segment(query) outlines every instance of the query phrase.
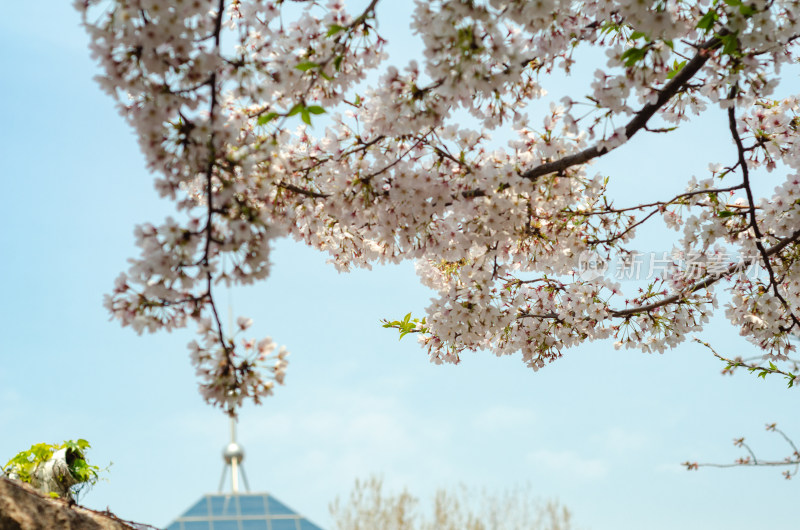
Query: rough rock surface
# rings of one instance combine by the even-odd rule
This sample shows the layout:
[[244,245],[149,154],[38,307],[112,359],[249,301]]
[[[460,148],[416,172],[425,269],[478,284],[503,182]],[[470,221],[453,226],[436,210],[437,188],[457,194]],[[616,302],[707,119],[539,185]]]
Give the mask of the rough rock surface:
[[24,484],[0,476],[0,530],[55,530],[130,530],[134,528],[112,516],[92,511],[60,499],[54,499],[43,496]]

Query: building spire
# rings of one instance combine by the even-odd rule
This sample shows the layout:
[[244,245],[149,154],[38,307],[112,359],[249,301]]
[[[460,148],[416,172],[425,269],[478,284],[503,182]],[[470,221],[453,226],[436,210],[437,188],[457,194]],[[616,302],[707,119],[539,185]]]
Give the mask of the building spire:
[[244,457],[244,449],[236,442],[236,418],[230,417],[230,427],[231,441],[226,447],[223,452],[223,456],[225,463],[219,487],[219,492],[222,493],[226,472],[229,466],[231,470],[231,489],[233,494],[239,494],[239,475],[241,474],[242,479],[247,492],[251,491],[242,464]]

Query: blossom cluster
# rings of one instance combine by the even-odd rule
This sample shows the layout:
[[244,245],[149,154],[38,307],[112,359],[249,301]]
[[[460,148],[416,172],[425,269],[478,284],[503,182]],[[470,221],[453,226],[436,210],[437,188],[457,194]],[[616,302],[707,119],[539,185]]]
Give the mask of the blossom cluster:
[[[796,62],[799,0],[709,2],[705,0],[611,1],[417,0],[410,28],[422,39],[423,55],[403,67],[388,65],[379,25],[381,0],[351,14],[341,0],[293,2],[271,0],[77,0],[102,73],[99,79],[136,132],[160,193],[174,200],[180,217],[136,229],[141,252],[106,301],[115,317],[139,331],[177,328],[195,320],[202,339],[190,346],[206,399],[234,411],[244,397],[259,399],[283,379],[283,363],[265,381],[227,335],[217,313],[213,288],[220,283],[245,284],[268,277],[270,241],[285,234],[327,253],[340,270],[415,259],[421,281],[435,292],[418,336],[434,362],[458,362],[463,351],[486,350],[502,355],[519,352],[534,370],[587,340],[613,339],[617,347],[663,352],[701,329],[718,304],[714,288],[722,285],[731,295],[724,312],[741,333],[773,358],[782,359],[792,347],[787,338],[800,330],[796,308],[800,306],[800,156],[798,98],[771,99],[783,66]],[[591,161],[635,142],[634,135],[665,134],[714,106],[729,114],[730,160],[710,165],[706,179],[691,178],[684,192],[651,203],[617,207],[608,191],[608,177],[590,172]],[[733,268],[706,268],[697,276],[666,272],[633,294],[603,276],[582,276],[582,257],[588,252],[607,262],[633,255],[637,228],[658,219],[679,232],[673,251],[707,262],[722,251],[750,257],[744,265],[764,271],[756,279]],[[571,71],[582,48],[606,51],[585,99],[562,98],[537,119],[529,103],[544,96],[547,78],[556,70]],[[757,198],[749,175],[763,166],[776,178],[774,194]],[[273,347],[264,341],[241,346],[261,356]]]

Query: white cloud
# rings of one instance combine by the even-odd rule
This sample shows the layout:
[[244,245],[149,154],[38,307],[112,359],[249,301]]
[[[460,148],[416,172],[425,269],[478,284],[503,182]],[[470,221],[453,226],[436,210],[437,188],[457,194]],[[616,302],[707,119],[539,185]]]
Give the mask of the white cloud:
[[604,460],[584,457],[572,451],[565,450],[561,451],[543,450],[537,450],[526,455],[526,461],[535,466],[544,468],[564,475],[568,475],[568,478],[575,478],[585,480],[595,480],[603,478],[608,474],[609,468],[609,464]]
[[641,450],[649,443],[649,438],[645,434],[638,432],[618,427],[613,427],[600,434],[595,435],[589,438],[595,444],[599,444],[611,451],[618,453],[629,453]]
[[516,429],[523,425],[530,425],[536,418],[536,414],[531,410],[526,408],[503,405],[488,407],[478,413],[473,420],[473,424],[475,428],[502,431]]
[[316,403],[313,411],[303,407],[294,407],[265,414],[258,414],[258,421],[247,420],[241,436],[245,450],[251,450],[251,463],[259,458],[253,448],[284,456],[271,464],[276,473],[288,472],[290,468],[300,476],[326,477],[324,486],[331,491],[348,488],[353,478],[380,472],[398,484],[415,482],[409,473],[418,473],[421,468],[437,481],[454,473],[450,460],[441,458],[440,454],[454,443],[454,434],[449,426],[439,423],[435,419],[418,416],[400,399],[365,391],[343,390],[323,403]]

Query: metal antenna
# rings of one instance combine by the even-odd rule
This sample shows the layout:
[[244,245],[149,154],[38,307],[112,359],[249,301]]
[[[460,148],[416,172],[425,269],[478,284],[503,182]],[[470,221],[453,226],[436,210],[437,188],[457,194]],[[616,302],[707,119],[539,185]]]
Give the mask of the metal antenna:
[[251,491],[242,465],[244,454],[244,449],[236,442],[236,420],[230,417],[230,423],[231,441],[223,452],[225,464],[220,482],[219,492],[222,492],[226,471],[229,466],[231,470],[231,487],[234,494],[239,493],[239,477],[240,471],[247,492]]

